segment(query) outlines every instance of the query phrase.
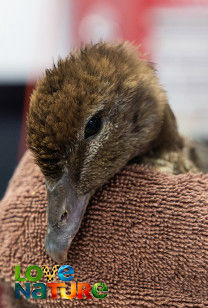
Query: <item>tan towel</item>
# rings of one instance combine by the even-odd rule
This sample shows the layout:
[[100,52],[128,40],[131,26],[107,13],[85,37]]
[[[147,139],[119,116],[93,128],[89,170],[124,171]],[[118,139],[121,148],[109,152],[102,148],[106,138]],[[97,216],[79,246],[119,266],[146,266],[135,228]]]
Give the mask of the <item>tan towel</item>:
[[[88,206],[81,228],[73,242],[68,255],[68,264],[74,268],[76,282],[87,282],[92,285],[101,281],[106,283],[109,289],[108,296],[104,299],[87,299],[63,300],[58,292],[58,299],[52,299],[49,290],[47,300],[30,300],[39,306],[50,307],[205,307],[208,303],[208,176],[201,174],[188,174],[176,176],[159,172],[153,169],[137,165],[126,167],[95,195]],[[10,183],[5,196],[0,205],[0,260],[1,276],[14,287],[14,265],[21,264],[22,275],[29,264],[40,265],[46,264],[50,268],[55,264],[47,255],[44,248],[44,239],[46,228],[46,192],[43,178],[38,167],[34,165],[31,154],[27,152],[18,167]],[[44,277],[42,281],[47,282]]]

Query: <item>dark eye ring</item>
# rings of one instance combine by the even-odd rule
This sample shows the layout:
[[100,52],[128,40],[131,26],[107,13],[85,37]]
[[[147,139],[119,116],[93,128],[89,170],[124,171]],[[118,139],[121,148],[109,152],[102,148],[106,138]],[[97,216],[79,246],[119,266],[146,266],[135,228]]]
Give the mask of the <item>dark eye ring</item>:
[[95,115],[87,122],[85,129],[84,138],[87,139],[87,138],[92,136],[96,134],[100,131],[102,122],[100,113]]

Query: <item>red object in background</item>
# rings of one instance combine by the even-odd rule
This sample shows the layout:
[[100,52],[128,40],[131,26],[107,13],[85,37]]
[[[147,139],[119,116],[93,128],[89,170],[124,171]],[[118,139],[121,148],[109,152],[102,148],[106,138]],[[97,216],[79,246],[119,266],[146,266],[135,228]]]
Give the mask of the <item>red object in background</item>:
[[[103,40],[114,41],[118,39],[123,40],[127,40],[141,46],[140,50],[142,53],[147,54],[147,58],[149,58],[148,51],[149,53],[148,39],[151,39],[151,33],[154,28],[154,20],[150,18],[148,14],[150,10],[165,7],[167,8],[184,7],[196,5],[208,5],[207,0],[131,0],[127,1],[123,0],[77,0],[72,2],[73,18],[74,18],[72,31],[74,39],[73,46],[78,46],[82,43],[93,41],[98,41],[100,36],[102,36]],[[29,103],[29,98],[33,88],[33,85],[29,84],[26,90],[24,109],[23,121],[20,146],[19,151],[19,159],[26,149],[25,139],[26,131],[25,121]]]
[[[149,16],[149,12],[158,8],[170,8],[205,5],[207,6],[208,4],[207,0],[131,0],[127,1],[115,0],[92,0],[88,1],[82,0],[77,0],[74,3],[74,14],[75,18],[74,23],[74,42],[76,46],[83,42],[97,41],[102,34],[104,40],[116,40],[116,39],[132,41],[136,45],[141,45],[140,50],[145,54],[149,52],[148,39],[151,39],[151,34],[154,27],[154,20]],[[112,29],[114,25],[116,29]],[[109,27],[108,24],[112,24]]]
[[[145,0],[133,0],[129,1],[111,0],[103,0],[99,1],[95,0],[88,1],[82,0],[76,0],[75,8],[75,13],[76,19],[74,25],[75,39],[75,43],[77,46],[81,42],[88,42],[92,40],[98,40],[101,35],[104,40],[114,40],[118,39],[133,42],[137,45],[142,44],[142,51],[145,51],[144,42],[146,37],[148,37],[151,26],[151,20],[147,20],[145,14],[151,5],[149,1]],[[95,28],[97,24],[98,29]]]

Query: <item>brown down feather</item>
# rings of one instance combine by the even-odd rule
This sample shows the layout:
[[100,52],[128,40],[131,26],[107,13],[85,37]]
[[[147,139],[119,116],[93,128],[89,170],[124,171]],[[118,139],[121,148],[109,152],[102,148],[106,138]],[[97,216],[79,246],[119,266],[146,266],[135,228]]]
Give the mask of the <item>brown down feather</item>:
[[[176,173],[195,169],[195,165],[189,160],[188,156],[184,159],[189,162],[184,169],[183,139],[178,132],[175,118],[168,104],[166,95],[160,84],[153,66],[141,57],[135,47],[129,43],[107,43],[101,42],[97,44],[90,44],[70,53],[66,59],[58,61],[57,66],[47,70],[43,79],[37,82],[37,86],[31,97],[29,114],[27,120],[27,141],[37,163],[48,180],[57,180],[67,164],[72,180],[79,191],[85,192],[98,187],[104,183],[130,161],[136,157],[140,162],[150,162],[150,164],[158,166],[156,159],[167,161],[173,160],[171,172]],[[84,131],[86,124],[91,117],[99,111],[102,116],[103,126],[100,136],[88,140],[84,140]],[[167,157],[167,153],[175,153],[173,158]]]

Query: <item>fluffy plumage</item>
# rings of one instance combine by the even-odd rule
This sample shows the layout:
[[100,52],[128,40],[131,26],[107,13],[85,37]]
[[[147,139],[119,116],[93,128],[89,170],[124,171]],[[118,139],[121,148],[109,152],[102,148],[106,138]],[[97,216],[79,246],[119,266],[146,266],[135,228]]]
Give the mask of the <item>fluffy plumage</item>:
[[[139,57],[137,50],[129,43],[112,44],[100,42],[94,45],[90,44],[72,53],[64,60],[60,60],[51,70],[47,70],[44,78],[38,82],[36,89],[31,97],[30,108],[27,122],[28,130],[28,144],[37,162],[46,178],[46,183],[48,188],[49,200],[53,199],[56,205],[51,208],[53,212],[53,220],[51,217],[51,229],[61,221],[70,215],[71,208],[67,210],[65,205],[60,208],[59,204],[78,200],[79,196],[90,194],[86,198],[85,203],[97,188],[103,184],[126,164],[135,161],[151,164],[163,170],[177,173],[189,171],[197,171],[196,158],[193,154],[194,149],[179,135],[175,118],[168,104],[166,95],[159,82],[152,64]],[[102,123],[100,131],[94,136],[85,139],[85,128],[89,120],[97,113],[101,117]],[[63,214],[59,218],[59,222],[54,222],[59,209]],[[67,198],[64,193],[68,188],[71,192]],[[54,188],[59,192],[54,194]],[[54,196],[50,197],[53,190]]]
[[[127,43],[117,45],[101,43],[96,45],[89,45],[68,56],[65,60],[61,60],[50,70],[46,70],[46,75],[43,80],[39,81],[36,89],[31,97],[30,110],[28,118],[28,144],[44,174],[55,177],[63,167],[65,161],[74,159],[76,168],[76,178],[80,176],[81,172],[80,167],[84,167],[83,158],[88,146],[83,140],[84,127],[91,116],[98,111],[103,112],[103,117],[109,122],[105,133],[111,132],[110,141],[106,141],[102,151],[97,151],[97,163],[96,170],[103,167],[102,160],[106,158],[105,167],[109,168],[114,167],[127,150],[125,162],[138,154],[142,155],[153,147],[158,147],[160,143],[166,143],[161,146],[169,148],[177,148],[181,141],[176,129],[175,119],[167,104],[166,96],[160,85],[152,67],[149,63],[138,58],[137,50]],[[75,159],[77,141],[81,149]],[[161,135],[153,146],[152,141],[157,137],[161,130]],[[129,155],[131,146],[134,153]],[[95,147],[100,146],[95,143]],[[116,150],[111,149],[116,146]]]

